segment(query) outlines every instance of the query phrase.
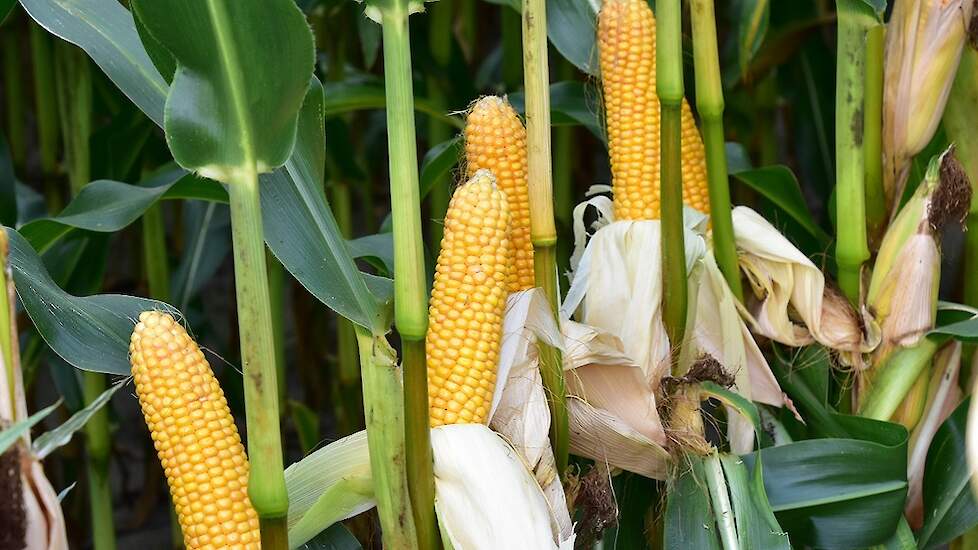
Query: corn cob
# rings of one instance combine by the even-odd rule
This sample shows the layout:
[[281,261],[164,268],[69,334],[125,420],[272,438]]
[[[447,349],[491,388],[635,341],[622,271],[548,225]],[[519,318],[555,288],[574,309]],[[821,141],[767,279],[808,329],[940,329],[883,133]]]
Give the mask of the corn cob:
[[492,172],[481,170],[454,192],[446,215],[444,236],[437,264],[429,311],[429,326],[426,341],[431,426],[459,423],[485,423],[491,406],[503,320],[508,292],[507,277],[513,254],[510,239],[510,217],[506,195],[496,185]]
[[[656,93],[655,18],[646,0],[605,0],[599,14],[598,25],[599,54],[612,177],[615,218],[625,220],[658,219],[660,210],[659,160],[660,122],[659,102]],[[704,145],[688,104],[684,99],[682,107],[682,166],[684,203],[702,212],[709,213],[708,185],[706,175]]]
[[142,313],[131,337],[130,360],[141,407],[167,478],[187,549],[260,548],[259,521],[247,495],[249,463],[222,390],[202,352],[182,326],[166,313],[149,311]]
[[494,96],[486,96],[475,102],[468,114],[464,132],[467,173],[467,177],[472,178],[479,169],[488,169],[495,175],[497,185],[506,195],[511,215],[511,229],[510,238],[514,253],[513,265],[507,278],[510,292],[524,290],[535,286],[533,255],[533,246],[531,241],[527,176],[527,154],[525,129],[516,112],[506,99]]

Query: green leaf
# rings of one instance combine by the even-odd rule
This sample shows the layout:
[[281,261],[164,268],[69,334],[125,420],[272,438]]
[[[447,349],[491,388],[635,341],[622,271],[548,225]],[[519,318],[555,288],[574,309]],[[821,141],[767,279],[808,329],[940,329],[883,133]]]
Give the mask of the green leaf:
[[303,102],[312,72],[314,60],[313,36],[304,16],[292,0],[217,0],[189,3],[176,0],[133,0],[132,5],[147,31],[176,58],[177,68],[167,98],[164,126],[169,147],[179,165],[220,181],[231,182],[242,172],[256,167],[259,173],[269,172],[285,163],[291,154],[295,142],[297,114]]
[[[325,83],[326,94],[325,115],[329,118],[349,112],[368,109],[384,109],[386,105],[383,82],[375,78],[363,79],[365,80],[330,82]],[[460,129],[465,125],[459,117],[445,113],[441,107],[427,99],[416,95],[414,105],[415,110],[445,122]]]
[[[597,51],[596,37],[597,17],[601,2],[597,0],[546,0],[548,35],[549,40],[561,55],[582,71],[596,77],[600,72]],[[487,0],[492,3],[508,6],[520,14],[522,10],[522,0]]]
[[937,547],[952,540],[978,524],[978,505],[970,484],[970,474],[965,445],[969,399],[962,402],[936,433],[928,451],[923,480],[924,524],[919,534],[919,548],[924,549]]
[[812,345],[799,350],[775,346],[775,360],[771,362],[772,371],[783,389],[793,400],[805,419],[812,434],[827,437],[847,437],[847,432],[839,422],[834,410],[827,404],[828,380],[831,359],[826,350],[820,346]]
[[[763,461],[763,477],[766,493],[781,525],[789,534],[792,542],[822,548],[861,548],[883,543],[891,537],[902,517],[904,501],[907,493],[907,431],[900,425],[840,415],[836,418],[853,439],[817,439],[800,441],[759,451]],[[748,469],[753,467],[758,453],[743,456]]]
[[746,76],[751,61],[759,49],[767,33],[770,15],[770,0],[741,0],[740,13],[738,24],[738,57],[742,78]]
[[972,316],[964,320],[954,322],[934,328],[929,334],[949,336],[958,340],[971,343],[978,342],[978,317]]
[[25,419],[17,422],[0,431],[0,454],[4,453],[35,425],[48,416],[56,409],[60,406],[61,402],[58,401]]
[[168,83],[172,82],[177,66],[176,61],[171,53],[159,42],[152,36],[146,27],[142,22],[137,13],[134,17],[134,20],[139,37],[145,48],[147,53],[155,66],[161,75]]
[[362,237],[348,241],[350,252],[354,258],[375,258],[381,262],[385,270],[389,273],[393,273],[394,265],[394,250],[393,237],[392,233],[380,233]]
[[0,23],[1,25],[13,10],[14,6],[17,4],[17,0],[0,0]]
[[16,224],[17,218],[17,213],[16,178],[13,169],[12,161],[8,145],[2,134],[0,134],[0,224],[12,226]]
[[[594,96],[587,93],[584,83],[573,81],[551,83],[550,89],[551,111],[551,121],[553,126],[572,125],[583,125],[602,142],[606,142],[606,137],[597,114],[600,110],[600,106],[593,104]],[[509,100],[515,109],[521,114],[525,114],[524,95],[522,91],[509,95]]]
[[789,168],[779,165],[775,165],[733,173],[732,176],[760,194],[786,213],[822,245],[827,246],[831,238],[815,221],[808,209],[797,180]]
[[172,276],[170,284],[172,300],[181,311],[186,311],[193,296],[197,294],[219,268],[231,250],[230,241],[230,218],[228,206],[211,202],[189,201],[184,204],[182,215],[184,225],[183,232],[187,241],[178,265]]
[[317,413],[299,401],[293,400],[288,400],[288,408],[299,439],[300,444],[303,454],[307,454],[315,447],[319,440],[319,419]]
[[113,395],[121,388],[128,384],[128,378],[113,385],[102,393],[86,407],[72,415],[69,419],[56,428],[41,435],[33,442],[33,454],[38,460],[42,460],[56,450],[69,442],[75,432],[81,429],[96,412],[108,403]]
[[128,357],[129,340],[139,314],[148,310],[160,310],[181,319],[181,313],[163,302],[130,296],[106,294],[84,297],[71,296],[55,284],[35,252],[24,238],[12,229],[6,228],[11,250],[9,258],[18,295],[35,327],[54,352],[78,369],[111,374],[127,375],[131,372]]
[[646,550],[649,546],[649,539],[646,532],[646,515],[658,501],[657,483],[650,479],[627,471],[612,478],[613,488],[619,511],[617,525],[611,526],[602,534],[602,539],[616,542],[615,548],[634,550]]
[[162,198],[191,198],[227,200],[226,191],[213,181],[201,180],[181,169],[163,169],[138,186],[109,180],[100,180],[87,184],[58,216],[33,221],[23,226],[19,231],[35,249],[43,253],[55,243],[76,229],[105,233],[118,231],[128,226],[140,218],[144,212]]
[[160,75],[140,41],[132,16],[128,10],[115,0],[21,0],[21,4],[36,22],[53,34],[84,49],[121,91],[158,125],[162,125],[164,117],[164,103],[168,88],[166,82]]
[[315,537],[308,542],[298,547],[300,550],[360,550],[362,547],[357,539],[340,523],[336,523],[331,526]]
[[739,541],[742,549],[774,550],[778,549],[791,550],[789,539],[778,523],[764,490],[761,461],[755,461],[752,475],[749,475],[743,460],[736,455],[719,455],[728,486],[735,517]]
[[458,163],[463,153],[461,136],[457,136],[451,139],[435,145],[425,155],[422,162],[420,174],[420,192],[422,198],[426,197],[436,183],[442,180]]
[[706,381],[700,384],[702,396],[715,398],[722,402],[723,404],[733,408],[752,423],[758,440],[762,437],[764,432],[757,407],[749,400],[738,394],[710,381]]
[[694,548],[700,550],[721,550],[709,495],[707,489],[704,469],[702,458],[691,454],[684,455],[681,474],[667,495],[664,531],[664,549],[669,550],[684,550]]

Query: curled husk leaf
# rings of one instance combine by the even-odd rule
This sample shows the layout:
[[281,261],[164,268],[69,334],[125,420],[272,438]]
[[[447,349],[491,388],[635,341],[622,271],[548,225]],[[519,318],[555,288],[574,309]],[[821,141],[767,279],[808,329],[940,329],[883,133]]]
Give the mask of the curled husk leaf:
[[901,0],[896,2],[887,28],[884,71],[883,142],[884,170],[884,187],[888,202],[894,211],[898,208],[913,157],[922,150],[932,138],[941,119],[967,38],[967,31],[972,19],[974,0]]
[[879,342],[878,330],[865,310],[858,315],[838,292],[827,286],[822,272],[765,219],[750,208],[738,206],[732,212],[735,237],[740,265],[747,276],[753,291],[747,298],[743,312],[754,332],[788,346],[801,347],[817,341],[823,345],[838,352],[844,364],[857,367],[862,366],[861,354],[872,351]]

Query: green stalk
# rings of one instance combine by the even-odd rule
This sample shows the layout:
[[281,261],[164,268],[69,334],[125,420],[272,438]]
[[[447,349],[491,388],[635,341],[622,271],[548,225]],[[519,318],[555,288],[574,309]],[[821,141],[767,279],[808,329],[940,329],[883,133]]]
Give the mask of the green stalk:
[[287,549],[286,522],[288,499],[285,486],[276,384],[277,374],[263,231],[256,164],[250,158],[241,173],[228,183],[231,217],[239,333],[246,411],[248,452],[251,462],[249,481],[249,496],[261,522],[262,549],[271,550]]
[[7,398],[0,401],[9,401],[11,407],[10,418],[4,418],[6,411],[0,409],[0,418],[13,422],[17,421],[17,371],[20,367],[20,361],[16,328],[16,313],[14,307],[16,299],[12,274],[9,264],[9,244],[6,230],[0,228],[0,351],[2,355],[4,370],[0,375],[5,376],[10,394]]
[[87,55],[81,50],[70,43],[59,41],[55,47],[54,54],[58,78],[56,84],[58,105],[64,143],[65,164],[68,172],[71,194],[76,195],[90,180],[90,148],[89,141],[92,124],[92,81],[90,65]]
[[885,25],[880,24],[870,28],[867,33],[866,44],[865,106],[863,131],[865,158],[865,207],[869,238],[875,249],[881,239],[887,220],[887,211],[883,180],[882,153],[882,123]]
[[14,166],[18,169],[23,169],[26,162],[25,114],[27,110],[25,101],[23,83],[21,45],[23,38],[16,27],[8,22],[8,26],[0,33],[3,39],[2,43],[4,90],[6,109],[7,137]]
[[[555,213],[556,220],[560,227],[569,231],[572,226],[572,214],[574,206],[574,191],[573,172],[574,162],[577,157],[575,137],[575,128],[571,126],[558,126],[553,128],[554,141],[553,166]],[[572,253],[572,242],[566,238],[557,242],[559,273],[569,268],[569,260]],[[575,67],[569,62],[561,58],[556,62],[558,80],[565,81],[573,79],[576,71]]]
[[[342,408],[338,411],[344,434],[351,433],[362,427],[362,402],[359,398],[360,392],[360,368],[358,360],[357,341],[353,322],[338,316],[336,325],[338,374],[337,401],[342,402]],[[350,238],[353,233],[351,198],[349,186],[342,182],[335,182],[331,187],[331,207],[341,233],[345,238]]]
[[[429,98],[440,112],[447,112],[447,95],[442,81],[435,75],[439,73],[445,74],[450,60],[451,50],[451,32],[454,4],[450,2],[434,2],[429,9],[429,48],[438,71],[429,71],[427,85]],[[429,248],[435,256],[440,248],[444,227],[443,223],[447,210],[450,197],[450,185],[449,178],[442,176],[434,185],[429,194]],[[436,117],[428,117],[428,147],[432,147],[451,138],[452,128]]]
[[871,9],[860,0],[838,0],[838,47],[836,96],[836,207],[838,219],[836,251],[839,285],[851,303],[858,304],[860,297],[862,266],[870,257],[867,240],[865,175],[864,120],[866,74],[866,51],[867,31],[878,23],[875,17],[865,12]]
[[57,144],[59,139],[54,65],[51,47],[51,40],[46,31],[33,22],[30,26],[30,36],[32,59],[34,73],[35,111],[37,126],[38,147],[40,152],[40,162],[48,208],[53,212],[61,211],[62,201],[54,176],[57,166]]
[[389,2],[382,13],[390,179],[395,265],[395,326],[401,336],[403,353],[404,399],[408,484],[419,547],[423,549],[437,549],[439,537],[434,511],[434,486],[428,414],[427,369],[424,342],[427,330],[427,293],[421,223],[410,45],[407,2]]
[[167,252],[165,238],[165,229],[163,216],[162,205],[158,203],[146,210],[142,217],[142,239],[145,269],[150,297],[157,300],[168,302],[170,298],[169,287],[169,269],[167,261]]
[[397,367],[395,353],[383,336],[373,336],[369,331],[357,326],[356,334],[361,363],[364,407],[371,467],[378,513],[382,530],[384,547],[392,549],[408,549],[419,548],[406,471],[406,445],[403,394],[400,371]]
[[718,53],[713,0],[691,0],[690,7],[692,20],[694,61],[698,111],[701,118],[701,125],[705,148],[710,202],[710,214],[713,232],[713,246],[717,264],[734,295],[742,302],[743,294],[732,223],[730,195],[723,124],[724,102]]
[[[704,470],[713,509],[713,514],[716,520],[720,537],[724,550],[736,550],[740,548],[735,522],[734,512],[732,507],[725,477],[719,457],[715,449],[703,459]],[[694,3],[693,12],[694,21],[696,8]],[[696,3],[700,0],[692,0]]]
[[282,265],[270,251],[266,249],[266,260],[270,302],[275,361],[276,368],[277,392],[279,403],[279,414],[285,414],[287,393],[285,345],[285,303],[287,288],[285,271]]
[[[560,294],[557,278],[556,251],[557,236],[553,208],[548,50],[546,0],[524,0],[522,14],[523,57],[526,112],[529,195],[531,237],[534,253],[535,283],[545,292],[554,316],[557,320]],[[546,391],[551,414],[551,442],[559,474],[564,475],[568,462],[569,436],[561,351],[538,342],[541,374]]]
[[890,356],[876,374],[859,410],[861,416],[881,420],[889,420],[908,394],[923,371],[929,366],[934,355],[943,342],[939,338],[925,337],[915,346],[901,349]]
[[660,179],[661,197],[661,235],[663,266],[663,314],[667,333],[674,352],[678,352],[685,333],[688,295],[683,226],[681,152],[681,109],[684,93],[682,65],[681,18],[681,4],[679,0],[660,0],[657,4],[656,64],[657,68],[657,93],[660,101],[661,123]]
[[519,13],[505,5],[500,5],[502,55],[502,78],[504,87],[507,93],[516,92],[522,84],[523,71],[522,58],[521,18]]
[[[108,410],[104,407],[91,416],[84,429],[87,437],[87,455],[86,468],[88,480],[89,504],[91,511],[93,547],[97,550],[111,550],[116,548],[111,492],[108,469],[111,450],[108,421]],[[85,371],[82,375],[82,396],[85,404],[91,403],[107,389],[106,376],[100,373]]]
[[[965,234],[964,263],[963,274],[978,274],[978,134],[974,130],[974,120],[978,119],[978,51],[966,47],[963,52],[956,77],[944,113],[943,123],[950,141],[954,143],[957,149],[956,155],[963,165],[972,185],[973,190]],[[972,276],[965,276],[963,294],[965,304],[978,308],[978,280]]]
[[478,25],[476,19],[478,3],[474,0],[459,0],[460,38],[460,42],[469,63],[472,64],[476,56],[475,47],[478,43],[477,38]]

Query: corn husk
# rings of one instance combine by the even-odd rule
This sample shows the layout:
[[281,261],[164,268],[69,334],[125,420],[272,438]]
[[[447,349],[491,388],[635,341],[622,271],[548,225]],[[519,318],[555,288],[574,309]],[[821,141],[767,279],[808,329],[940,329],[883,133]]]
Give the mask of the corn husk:
[[750,208],[739,206],[733,209],[733,223],[740,264],[751,284],[753,294],[747,297],[746,306],[742,311],[754,332],[788,346],[799,347],[816,342],[837,351],[845,364],[852,366],[862,366],[861,354],[872,351],[879,342],[878,330],[867,311],[857,314],[841,296],[826,285],[823,273],[765,219]]
[[939,351],[934,360],[926,406],[922,419],[913,431],[909,442],[908,479],[909,489],[906,503],[905,514],[911,527],[916,530],[923,525],[923,490],[922,486],[926,457],[936,432],[958,405],[963,397],[958,384],[961,360],[962,346],[960,342],[952,342]]
[[941,119],[967,37],[967,30],[974,8],[974,0],[899,0],[895,4],[887,29],[884,69],[883,145],[884,167],[884,187],[888,201],[894,213],[899,205],[913,156],[920,152],[932,138]]
[[[68,550],[65,522],[59,499],[44,472],[40,462],[29,450],[31,446],[30,432],[26,432],[20,441],[21,449],[19,453],[21,483],[26,526],[25,550]],[[8,244],[5,231],[0,230],[0,267],[3,271],[0,281],[0,292],[5,292],[9,310],[0,314],[9,316],[10,333],[0,335],[9,345],[13,364],[7,364],[4,353],[0,353],[0,425],[26,419],[28,415],[19,358],[18,337],[15,320],[14,306],[16,299],[12,274],[7,263]]]

